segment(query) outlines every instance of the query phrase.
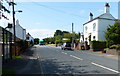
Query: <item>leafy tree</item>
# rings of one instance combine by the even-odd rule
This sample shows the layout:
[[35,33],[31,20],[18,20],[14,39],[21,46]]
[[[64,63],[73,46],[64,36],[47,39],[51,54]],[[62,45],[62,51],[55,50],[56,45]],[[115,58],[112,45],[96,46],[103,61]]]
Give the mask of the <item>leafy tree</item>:
[[109,25],[108,29],[107,27],[107,33],[106,31],[105,37],[107,41],[107,47],[108,47],[115,44],[116,46],[116,44],[120,44],[120,23],[116,21],[113,26]]
[[58,44],[62,43],[62,36],[60,35],[56,36],[55,37],[55,43]]
[[39,44],[39,38],[35,38],[34,41],[35,44]]
[[45,43],[46,42],[48,45],[49,43],[54,44],[55,42],[55,41],[54,37],[50,37],[52,38],[45,38],[43,39]]
[[53,35],[55,36],[59,35],[63,35],[62,31],[60,30],[56,30],[55,34]]
[[63,31],[63,35],[65,33],[70,33],[67,31]]

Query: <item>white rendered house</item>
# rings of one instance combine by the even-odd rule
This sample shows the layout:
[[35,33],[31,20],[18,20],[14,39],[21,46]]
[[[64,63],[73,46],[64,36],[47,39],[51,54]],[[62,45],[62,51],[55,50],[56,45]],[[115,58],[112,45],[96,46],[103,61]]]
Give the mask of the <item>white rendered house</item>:
[[108,3],[106,3],[104,9],[104,13],[101,15],[95,18],[93,18],[93,14],[91,12],[90,14],[89,21],[83,24],[84,30],[84,41],[87,41],[88,43],[89,46],[89,41],[96,40],[106,40],[105,37],[105,33],[108,26],[109,25],[113,25],[115,23],[115,19],[110,13],[110,7]]

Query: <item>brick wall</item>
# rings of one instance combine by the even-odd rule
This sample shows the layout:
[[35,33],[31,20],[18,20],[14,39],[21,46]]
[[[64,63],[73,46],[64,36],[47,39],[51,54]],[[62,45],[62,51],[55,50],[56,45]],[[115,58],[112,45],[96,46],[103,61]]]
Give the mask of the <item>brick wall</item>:
[[113,49],[109,49],[105,51],[107,52],[105,53],[115,55],[120,55],[120,50]]

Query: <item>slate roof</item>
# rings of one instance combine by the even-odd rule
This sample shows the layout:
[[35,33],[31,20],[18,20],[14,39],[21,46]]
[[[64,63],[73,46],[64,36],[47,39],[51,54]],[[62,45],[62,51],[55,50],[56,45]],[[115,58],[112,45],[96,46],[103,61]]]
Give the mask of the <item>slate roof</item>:
[[[83,24],[84,25],[88,23],[94,21],[92,20],[101,19],[111,20],[115,20],[115,19],[103,18],[100,17],[106,14],[106,13],[103,14],[99,15],[101,16],[96,17],[89,21]],[[110,15],[112,16],[111,13]]]

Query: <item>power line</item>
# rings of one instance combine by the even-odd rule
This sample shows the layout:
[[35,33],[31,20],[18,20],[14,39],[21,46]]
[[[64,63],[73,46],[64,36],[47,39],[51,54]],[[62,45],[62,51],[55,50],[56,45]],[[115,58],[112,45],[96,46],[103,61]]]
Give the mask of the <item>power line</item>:
[[65,11],[58,9],[53,8],[49,6],[44,5],[33,1],[31,0],[33,4],[34,3],[36,5],[50,9],[54,11],[59,12],[65,14],[67,14],[68,16],[68,14],[72,16],[77,16],[75,17],[83,18],[83,19],[88,17],[83,17],[79,15],[73,13],[69,13]]

